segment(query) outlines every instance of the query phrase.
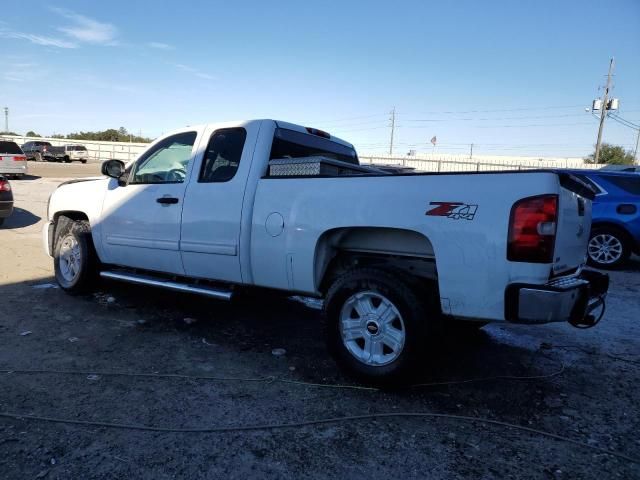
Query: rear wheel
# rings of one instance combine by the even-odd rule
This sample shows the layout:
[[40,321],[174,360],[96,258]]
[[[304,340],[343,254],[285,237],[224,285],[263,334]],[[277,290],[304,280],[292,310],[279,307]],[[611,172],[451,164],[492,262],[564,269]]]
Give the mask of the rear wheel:
[[89,222],[85,220],[74,221],[66,217],[61,217],[56,227],[56,240],[54,248],[54,269],[56,279],[61,288],[70,293],[83,293],[91,289],[97,277],[98,267],[98,260],[92,242]]
[[593,266],[606,269],[621,267],[629,258],[631,253],[631,249],[626,235],[620,230],[613,227],[597,227],[592,230],[588,246],[588,261]]
[[383,385],[395,385],[407,382],[427,349],[427,342],[439,317],[431,302],[423,299],[429,295],[419,295],[408,279],[385,270],[370,268],[356,268],[340,276],[332,285],[327,294],[325,303],[326,333],[328,347],[340,366],[353,375],[366,382]]
[[5,220],[4,218],[0,218],[0,226],[2,226]]
[[66,163],[70,163],[73,161],[67,156],[65,156],[63,160]]
[[87,162],[87,160],[86,159],[82,159],[81,162],[82,164],[86,164]]

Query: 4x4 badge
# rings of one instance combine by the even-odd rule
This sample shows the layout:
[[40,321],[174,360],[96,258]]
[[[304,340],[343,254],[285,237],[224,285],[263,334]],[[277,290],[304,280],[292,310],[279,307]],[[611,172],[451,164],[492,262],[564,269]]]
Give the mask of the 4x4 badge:
[[435,205],[435,207],[426,211],[425,215],[430,216],[442,216],[453,219],[458,220],[458,219],[473,220],[479,205],[467,204],[460,202],[430,202],[430,205]]

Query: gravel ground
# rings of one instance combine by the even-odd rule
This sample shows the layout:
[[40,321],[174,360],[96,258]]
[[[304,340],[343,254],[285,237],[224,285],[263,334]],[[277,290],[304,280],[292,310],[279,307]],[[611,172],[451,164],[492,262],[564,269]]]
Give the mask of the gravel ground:
[[[329,388],[274,380],[340,385],[354,384],[340,374],[324,349],[318,313],[293,300],[258,293],[228,304],[186,295],[105,282],[94,295],[71,297],[52,287],[52,261],[41,251],[40,232],[48,195],[64,177],[95,174],[96,165],[31,164],[31,179],[13,182],[17,210],[0,232],[0,411],[67,419],[169,428],[203,429],[208,427],[287,423],[371,413],[426,412],[481,417],[551,432],[585,444],[580,445],[488,423],[441,418],[383,418],[286,428],[214,433],[175,433],[68,424],[0,417],[0,476],[4,479],[41,478],[307,478],[640,478],[640,464],[589,448],[597,447],[640,459],[640,415],[637,403],[640,393],[640,261],[636,257],[627,270],[611,273],[612,283],[605,318],[596,328],[582,331],[563,324],[532,327],[492,324],[470,337],[448,339],[423,372],[423,382],[480,381],[414,388],[397,392]],[[169,373],[224,379],[111,375],[107,373]],[[80,373],[16,373],[28,369]],[[506,376],[542,376],[536,379],[494,378]],[[275,348],[284,348],[285,355],[272,355]]]

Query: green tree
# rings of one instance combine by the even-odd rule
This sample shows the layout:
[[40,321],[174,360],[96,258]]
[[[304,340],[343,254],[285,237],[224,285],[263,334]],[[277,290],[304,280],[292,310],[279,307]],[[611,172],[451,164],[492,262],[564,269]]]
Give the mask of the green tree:
[[35,132],[31,130],[25,134],[25,136],[32,137],[41,137],[41,135],[40,135]]
[[53,134],[49,137],[51,138],[58,139],[64,139],[65,137],[65,135],[61,134]]
[[[621,146],[612,145],[604,142],[601,146],[598,163],[603,163],[615,165],[630,165],[634,164],[634,156],[631,151],[627,151]],[[585,158],[586,163],[594,163],[595,155],[595,150],[594,153]]]
[[8,131],[2,131],[1,133],[0,131],[0,135],[10,135],[17,136],[18,134],[14,132]]
[[123,126],[118,129],[108,129],[103,131],[89,132],[82,132],[84,131],[69,133],[66,138],[78,140],[114,141],[125,142],[149,143],[151,139],[145,137],[132,135]]

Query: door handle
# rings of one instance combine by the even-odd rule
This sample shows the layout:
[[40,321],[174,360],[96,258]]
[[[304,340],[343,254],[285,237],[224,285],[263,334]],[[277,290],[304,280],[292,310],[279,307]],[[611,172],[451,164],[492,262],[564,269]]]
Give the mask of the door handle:
[[164,205],[177,204],[179,201],[179,199],[174,197],[161,197],[156,199],[157,202]]

